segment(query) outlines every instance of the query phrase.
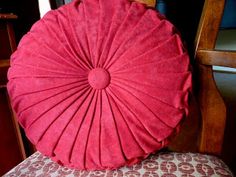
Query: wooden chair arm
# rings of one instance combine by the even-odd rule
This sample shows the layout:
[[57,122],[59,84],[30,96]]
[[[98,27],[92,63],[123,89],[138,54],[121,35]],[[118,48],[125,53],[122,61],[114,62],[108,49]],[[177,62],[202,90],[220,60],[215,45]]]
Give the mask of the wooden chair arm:
[[236,51],[211,50],[205,50],[201,49],[196,52],[196,58],[198,63],[205,65],[209,65],[214,66],[212,65],[221,66],[236,68]]

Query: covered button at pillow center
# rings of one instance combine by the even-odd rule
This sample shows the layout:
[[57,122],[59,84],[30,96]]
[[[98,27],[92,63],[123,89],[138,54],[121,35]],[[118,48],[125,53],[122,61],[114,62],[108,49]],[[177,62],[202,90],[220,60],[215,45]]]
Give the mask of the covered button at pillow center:
[[109,85],[110,81],[110,76],[109,72],[102,68],[94,68],[96,69],[92,69],[89,73],[88,77],[88,81],[92,88],[93,87],[95,89],[103,89],[105,88]]

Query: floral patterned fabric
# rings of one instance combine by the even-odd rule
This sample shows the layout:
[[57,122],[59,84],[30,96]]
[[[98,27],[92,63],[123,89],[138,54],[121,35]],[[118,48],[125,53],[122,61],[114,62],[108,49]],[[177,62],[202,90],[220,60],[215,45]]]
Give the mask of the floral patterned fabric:
[[176,177],[180,176],[183,177],[198,177],[202,176],[223,177],[233,177],[233,175],[223,161],[222,161],[216,157],[207,155],[200,154],[186,153],[159,153],[151,156],[139,164],[128,167],[124,167],[116,170],[94,171],[87,171],[70,169],[62,166],[52,161],[47,157],[42,155],[40,152],[36,152],[31,156],[3,176],[4,177],[65,177],[120,177],[124,176],[131,177]]

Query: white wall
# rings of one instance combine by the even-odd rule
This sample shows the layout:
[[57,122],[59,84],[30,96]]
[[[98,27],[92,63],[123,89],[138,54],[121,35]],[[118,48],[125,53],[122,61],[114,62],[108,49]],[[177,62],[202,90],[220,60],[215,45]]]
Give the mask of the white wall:
[[50,5],[49,0],[38,0],[39,4],[40,15],[41,17],[41,19],[44,15],[45,14],[50,10],[51,10],[51,9]]

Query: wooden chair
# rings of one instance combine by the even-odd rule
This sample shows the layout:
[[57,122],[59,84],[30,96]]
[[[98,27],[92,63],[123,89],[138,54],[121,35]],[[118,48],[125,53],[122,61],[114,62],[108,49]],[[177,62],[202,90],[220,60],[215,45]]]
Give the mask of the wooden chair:
[[[181,151],[189,151],[200,152],[196,154],[190,153],[173,153],[162,152],[157,155],[152,156],[146,160],[140,165],[136,165],[132,167],[125,167],[121,169],[112,171],[98,171],[92,172],[71,170],[60,166],[38,152],[34,154],[6,174],[5,176],[17,176],[22,174],[35,176],[40,174],[42,176],[50,175],[59,176],[63,175],[80,176],[126,176],[133,175],[140,176],[141,174],[149,176],[157,174],[160,176],[165,174],[170,176],[175,174],[179,175],[194,176],[202,175],[209,176],[233,176],[224,163],[213,155],[220,157],[222,149],[226,119],[226,106],[217,88],[213,75],[212,65],[223,66],[236,67],[236,52],[230,51],[220,51],[214,49],[224,8],[225,0],[205,0],[204,6],[202,12],[201,18],[196,36],[194,54],[194,94],[191,100],[191,110],[190,115],[197,118],[190,118],[183,123],[183,131],[173,141],[169,148],[170,150]],[[156,1],[143,0],[138,0],[153,7]],[[189,134],[190,130],[194,130]]]

